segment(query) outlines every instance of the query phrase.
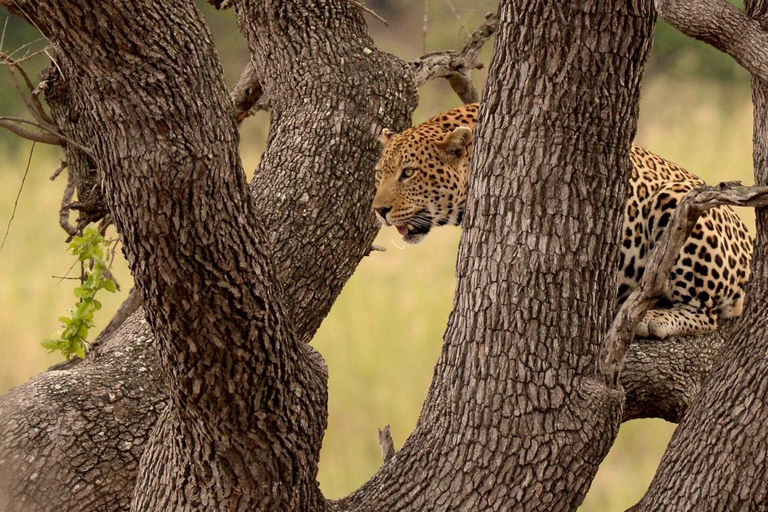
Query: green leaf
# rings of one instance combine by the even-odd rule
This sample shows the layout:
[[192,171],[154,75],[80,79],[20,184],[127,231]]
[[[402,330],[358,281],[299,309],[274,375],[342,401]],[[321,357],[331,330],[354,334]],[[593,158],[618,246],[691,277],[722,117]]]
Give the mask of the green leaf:
[[93,291],[89,289],[82,286],[81,286],[74,289],[73,292],[75,296],[76,297],[81,299],[90,296],[92,292]]
[[51,351],[57,350],[58,349],[60,344],[60,340],[50,339],[45,339],[41,341],[41,345],[45,348],[50,350]]
[[85,357],[87,350],[87,337],[89,329],[94,327],[94,312],[102,308],[102,303],[95,298],[96,293],[103,289],[113,293],[117,291],[117,283],[107,275],[111,265],[104,257],[111,245],[98,231],[95,227],[91,226],[84,230],[82,236],[75,236],[68,247],[69,252],[76,257],[82,264],[82,271],[85,278],[81,284],[73,289],[74,296],[78,299],[74,308],[70,309],[71,317],[63,316],[58,318],[64,328],[59,336],[43,340],[41,344],[50,351],[58,350],[68,359],[74,355]]
[[81,358],[85,359],[85,348],[84,344],[80,343],[76,343],[72,348],[73,353]]

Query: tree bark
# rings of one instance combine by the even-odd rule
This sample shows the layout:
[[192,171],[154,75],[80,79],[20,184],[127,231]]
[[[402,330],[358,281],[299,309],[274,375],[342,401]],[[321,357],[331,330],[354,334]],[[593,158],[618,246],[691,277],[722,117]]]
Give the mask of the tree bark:
[[[119,159],[133,157],[116,163],[110,147],[101,148],[100,163],[112,172],[110,187],[134,272],[145,276],[136,280],[149,302],[150,317],[156,322],[173,324],[169,328],[185,330],[177,336],[165,334],[165,370],[171,374],[176,361],[185,367],[178,379],[171,378],[174,411],[164,413],[164,427],[177,426],[185,440],[195,439],[195,432],[185,432],[178,416],[206,415],[224,395],[224,404],[231,406],[221,423],[240,421],[266,421],[247,412],[251,397],[277,400],[276,393],[258,393],[235,378],[265,378],[270,362],[256,368],[252,352],[261,332],[273,334],[277,343],[291,343],[287,331],[293,326],[296,339],[309,339],[329,309],[341,286],[370,246],[377,229],[369,208],[373,193],[373,165],[379,152],[376,137],[383,126],[403,129],[416,102],[411,74],[404,62],[374,49],[359,13],[344,1],[315,4],[293,3],[293,15],[281,19],[281,29],[263,41],[263,54],[254,57],[261,69],[277,65],[291,73],[282,77],[284,90],[276,88],[267,75],[260,79],[278,108],[271,128],[270,145],[282,145],[282,159],[265,157],[256,176],[283,197],[260,198],[261,213],[256,211],[242,192],[241,174],[234,150],[233,112],[222,92],[220,72],[205,43],[211,39],[201,28],[197,13],[166,6],[165,19],[188,30],[189,47],[202,47],[198,60],[192,59],[180,71],[169,58],[180,41],[161,40],[171,34],[168,25],[151,25],[152,34],[143,41],[138,35],[144,30],[129,23],[146,23],[154,7],[137,1],[119,13],[111,5],[91,12],[95,19],[110,26],[119,18],[126,32],[117,31],[110,36],[130,49],[153,49],[152,43],[162,44],[152,68],[137,71],[127,64],[119,69],[94,67],[82,72],[72,60],[78,45],[87,45],[94,56],[103,54],[111,42],[92,37],[97,24],[83,27],[77,14],[85,7],[69,3],[65,10],[46,12],[26,4],[17,6],[53,39],[62,41],[62,69],[70,76],[94,77],[82,83],[70,79],[83,87],[72,94],[78,103],[78,127],[85,125],[90,136],[87,145],[111,144],[121,140]],[[31,493],[45,480],[58,492],[37,496],[36,509],[81,510],[85,502],[93,509],[126,509],[136,480],[136,463],[145,446],[147,433],[116,417],[96,401],[88,421],[80,425],[83,430],[106,433],[101,445],[88,447],[93,454],[83,467],[71,463],[66,454],[27,441],[27,437],[13,438],[13,430],[3,428],[4,458],[0,501],[9,508],[32,509],[18,499]],[[113,366],[125,352],[120,343],[130,343],[146,357],[153,371],[142,379],[156,379],[157,365],[151,366],[155,346],[146,325],[104,347],[93,361],[70,370],[73,380],[61,382],[61,372],[47,374],[47,379],[36,380],[4,397],[2,422],[23,431],[40,420],[28,404],[51,386],[106,392],[117,369]],[[294,351],[303,362],[296,379],[315,379],[319,392],[299,394],[298,386],[291,387],[290,378],[272,379],[291,395],[316,402],[318,413],[324,415],[323,363],[308,349],[294,343]],[[321,52],[333,45],[339,50],[323,69],[294,66],[294,62],[282,62],[268,48],[288,46],[288,37],[294,46]],[[147,384],[137,375],[128,394],[141,399],[141,418],[152,426],[164,402],[166,389],[155,380]],[[275,435],[285,434],[285,443],[305,442],[308,429],[315,431],[314,442],[306,442],[316,458],[325,418],[287,422],[269,431]],[[135,450],[133,464],[115,464],[98,453],[111,451],[127,434]],[[277,299],[280,285],[287,291],[285,303],[302,311],[292,326],[282,321]],[[316,502],[318,494],[315,481],[316,460],[298,473]],[[65,400],[59,392],[60,407],[76,415],[90,399]],[[219,449],[216,455],[223,454],[227,465],[238,470],[237,451],[242,447]],[[240,227],[228,230],[215,223],[226,209],[235,208],[226,217],[236,219]],[[155,190],[142,191],[142,180],[128,174],[162,170],[164,166],[174,171],[148,175],[143,180]],[[215,489],[205,498],[210,506],[224,494],[235,495],[238,491]],[[156,446],[146,453],[147,464],[169,456]],[[72,425],[65,425],[61,430],[47,429],[54,446],[59,435],[65,440]],[[190,136],[189,146],[175,149],[172,161],[167,152],[182,135]],[[291,273],[284,270],[299,260],[315,273]],[[336,31],[309,32],[314,21],[336,26]],[[82,374],[91,365],[104,381],[88,382]],[[216,435],[214,428],[197,433],[203,446]],[[173,209],[179,200],[198,211],[186,212],[199,218],[186,218],[182,209]],[[243,271],[262,263],[250,277],[263,284],[247,284]],[[168,101],[151,112],[158,118],[137,122],[154,104]],[[208,484],[195,471],[183,485]],[[147,222],[162,208],[166,221],[147,226]],[[237,336],[238,327],[256,331],[257,339]],[[280,284],[270,268],[269,257],[279,262]],[[304,220],[298,231],[287,225],[285,217]],[[254,219],[260,219],[268,227],[270,241]],[[212,389],[211,382],[226,386],[238,382],[232,389]],[[228,473],[221,481],[241,479],[244,475]],[[302,126],[289,113],[303,111]],[[17,468],[15,461],[27,457],[31,463]],[[164,255],[171,261],[153,260],[149,254]],[[224,269],[221,259],[236,271],[215,273]],[[129,202],[122,194],[136,185]],[[376,104],[361,102],[368,95],[375,96]],[[246,464],[250,467],[280,469],[270,465]],[[93,87],[111,86],[106,95]],[[218,459],[209,463],[207,469],[221,466]],[[276,20],[262,16],[260,22],[266,25]],[[290,146],[290,140],[298,138],[304,145]],[[173,345],[180,340],[195,341],[188,345]],[[234,197],[215,199],[221,191]],[[290,435],[292,427],[301,429],[300,435]],[[161,268],[166,274],[147,277]],[[249,299],[257,311],[243,306]],[[293,454],[285,450],[281,457],[291,459]],[[151,99],[142,87],[153,88]],[[105,118],[83,120],[89,114]],[[302,55],[306,61],[313,59],[311,52]],[[155,158],[153,165],[145,165],[146,158]],[[308,207],[299,211],[295,205],[303,203]],[[135,316],[129,325],[141,325]],[[285,486],[276,486],[279,492],[288,492]],[[116,60],[128,57],[120,54],[115,50]],[[121,180],[127,180],[132,185],[124,188]],[[354,46],[356,54],[344,56]],[[155,507],[145,500],[138,505]],[[301,244],[302,254],[292,252]],[[56,23],[68,24],[67,32]],[[351,68],[348,58],[357,58]],[[298,243],[290,243],[294,237],[301,237]],[[198,350],[190,359],[188,350]],[[281,17],[283,11],[267,15]],[[258,328],[266,320],[269,328]],[[249,495],[238,506],[246,506]],[[290,508],[290,497],[282,504]],[[210,83],[216,94],[205,88]],[[134,206],[137,211],[120,211]],[[178,466],[190,462],[178,459]],[[160,501],[170,497],[154,495]],[[192,249],[202,241],[206,246]],[[287,364],[277,370],[287,372]],[[222,305],[230,311],[217,311]],[[49,421],[62,421],[53,415]],[[246,455],[257,456],[257,449]],[[44,398],[41,409],[49,405]],[[206,350],[209,358],[199,356]]]
[[[597,348],[611,318],[619,218],[629,172],[628,148],[635,131],[639,82],[655,17],[649,2],[589,1],[576,6],[553,1],[503,2],[500,33],[481,122],[460,263],[457,302],[420,422],[403,449],[363,488],[342,501],[327,504],[316,487],[316,461],[325,420],[324,362],[307,346],[343,285],[369,247],[377,230],[370,209],[380,128],[404,129],[415,103],[412,72],[403,61],[376,51],[352,2],[337,0],[236,1],[238,22],[249,43],[258,84],[274,109],[269,146],[247,192],[236,152],[235,116],[200,16],[188,6],[132,0],[117,6],[72,0],[42,5],[17,0],[11,3],[59,45],[71,115],[59,117],[66,135],[91,149],[146,304],[151,330],[141,309],[85,361],[66,371],[47,372],[0,399],[0,508],[11,510],[112,510],[129,508],[135,487],[134,509],[440,509],[575,508],[582,500],[597,467],[611,445],[622,416],[621,394],[592,379]],[[625,368],[629,402],[622,417],[639,403],[642,415],[680,415],[710,361],[702,356],[694,368],[676,366],[679,355],[671,344],[656,352],[659,380],[631,369],[647,364],[647,347],[632,347]],[[660,386],[676,393],[654,410],[647,397]]]
[[[765,407],[768,396],[768,383],[764,377],[768,371],[768,318],[764,312],[768,293],[768,208],[756,209],[757,233],[745,311],[737,321],[731,338],[719,356],[715,365],[672,438],[655,477],[636,510],[763,510],[768,502],[768,468],[765,448],[768,441],[768,412]],[[753,76],[755,184],[768,186],[768,84]],[[747,13],[752,16],[765,28],[768,24],[768,3],[760,0],[746,2]]]
[[600,462],[612,444],[620,423],[622,394],[606,387],[594,378],[597,347],[613,310],[620,214],[630,174],[629,150],[636,128],[640,81],[655,19],[651,2],[584,2],[578,3],[504,1],[500,6],[499,29],[478,125],[458,267],[457,295],[433,381],[416,429],[399,452],[365,486],[337,504],[341,510],[574,510],[583,499]]

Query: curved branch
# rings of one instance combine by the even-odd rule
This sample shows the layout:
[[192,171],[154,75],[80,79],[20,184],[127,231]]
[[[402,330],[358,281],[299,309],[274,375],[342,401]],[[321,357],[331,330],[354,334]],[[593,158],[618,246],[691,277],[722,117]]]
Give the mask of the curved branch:
[[717,330],[696,336],[673,337],[662,340],[649,340],[638,338],[630,345],[619,381],[625,393],[625,403],[622,415],[622,422],[642,418],[659,418],[676,423],[680,421],[712,368],[721,349],[731,337],[734,325],[734,320],[721,320]]
[[[66,143],[64,139],[40,125],[23,119],[10,117],[0,117],[0,126],[23,138],[33,141],[47,144],[63,146]],[[35,132],[21,127],[13,123],[20,123],[29,124],[46,131],[42,132]]]
[[730,55],[743,67],[753,75],[768,82],[768,54],[765,50],[768,46],[768,34],[759,23],[731,4],[723,0],[656,0],[655,4],[660,16],[668,23],[684,34],[709,44],[721,51]]

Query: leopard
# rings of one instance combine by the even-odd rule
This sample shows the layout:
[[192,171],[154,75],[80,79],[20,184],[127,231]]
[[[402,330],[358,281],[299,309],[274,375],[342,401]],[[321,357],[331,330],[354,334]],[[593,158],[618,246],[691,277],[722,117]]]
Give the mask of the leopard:
[[[475,103],[455,108],[399,133],[384,129],[380,136],[382,153],[375,168],[376,191],[373,203],[373,210],[383,226],[394,226],[405,243],[418,244],[436,227],[447,225],[461,226],[464,215],[470,166],[473,149],[473,134],[481,104]],[[722,206],[703,212],[680,252],[671,271],[668,292],[647,313],[635,329],[636,336],[653,339],[704,334],[717,328],[718,320],[738,317],[744,309],[744,290],[749,278],[753,239],[742,220],[730,207]],[[632,169],[627,199],[624,205],[617,282],[617,304],[621,305],[638,286],[647,268],[652,250],[666,230],[675,209],[688,192],[706,183],[685,169],[633,143],[630,152]]]

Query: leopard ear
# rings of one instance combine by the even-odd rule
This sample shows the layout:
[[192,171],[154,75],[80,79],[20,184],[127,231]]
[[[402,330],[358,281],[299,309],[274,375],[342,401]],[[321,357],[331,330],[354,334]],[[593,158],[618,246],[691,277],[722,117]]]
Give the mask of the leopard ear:
[[395,134],[396,133],[386,128],[384,128],[381,133],[378,139],[382,146],[386,146],[386,145],[391,139]]
[[459,126],[446,136],[442,141],[438,143],[438,147],[448,154],[452,156],[458,157],[462,156],[467,147],[472,142],[472,129],[465,126]]

